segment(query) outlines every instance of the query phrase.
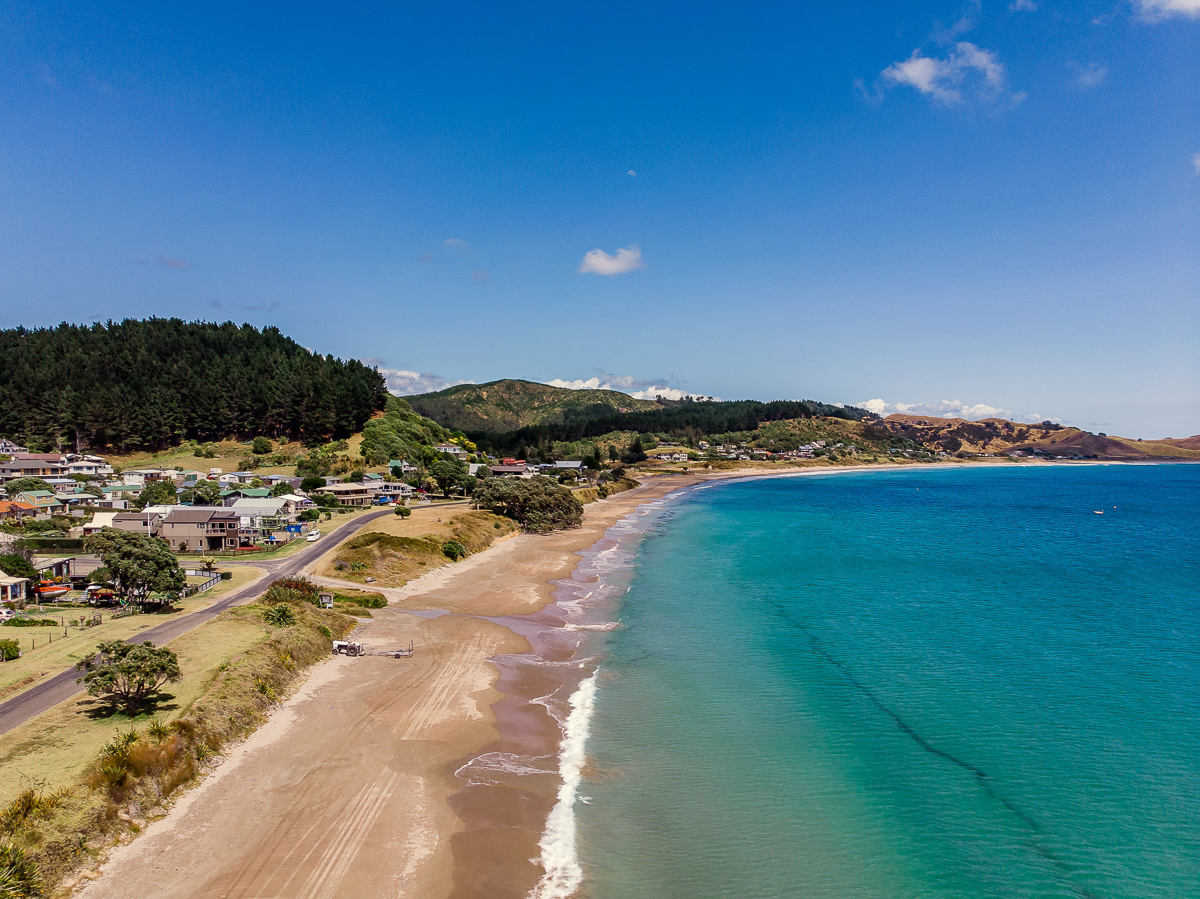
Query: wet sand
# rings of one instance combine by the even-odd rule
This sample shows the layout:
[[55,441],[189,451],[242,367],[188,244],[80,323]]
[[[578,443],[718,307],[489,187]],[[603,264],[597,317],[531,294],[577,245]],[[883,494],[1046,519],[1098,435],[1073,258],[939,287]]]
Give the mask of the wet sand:
[[560,734],[556,723],[542,706],[528,703],[562,683],[561,677],[500,668],[488,659],[529,651],[529,641],[496,617],[535,615],[553,600],[552,580],[569,576],[583,551],[603,538],[606,529],[639,506],[699,479],[670,476],[586,507],[583,528],[544,536],[517,535],[472,558],[387,593],[390,605],[357,630],[354,638],[379,648],[415,643],[413,659],[333,657],[317,665],[300,691],[167,815],[126,846],[115,849],[97,877],[76,894],[91,899],[111,897],[331,897],[341,896],[484,897],[526,896],[541,874],[537,843],[557,786],[553,772],[526,787],[496,786],[466,789],[458,767],[484,751],[506,751],[545,757],[552,772]]

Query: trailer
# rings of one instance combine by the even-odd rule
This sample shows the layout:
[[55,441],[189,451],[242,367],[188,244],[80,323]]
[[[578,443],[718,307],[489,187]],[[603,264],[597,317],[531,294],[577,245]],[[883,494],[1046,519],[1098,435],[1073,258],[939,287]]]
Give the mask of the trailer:
[[332,653],[345,655],[353,657],[370,656],[383,656],[397,659],[402,658],[411,658],[414,654],[414,647],[412,641],[407,648],[372,649],[366,645],[356,641],[344,641],[338,640],[333,642]]

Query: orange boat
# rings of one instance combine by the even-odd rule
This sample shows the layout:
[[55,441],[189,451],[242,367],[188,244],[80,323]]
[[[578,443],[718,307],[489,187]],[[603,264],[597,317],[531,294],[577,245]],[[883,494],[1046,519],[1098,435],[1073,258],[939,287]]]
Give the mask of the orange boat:
[[69,584],[56,583],[52,581],[41,581],[35,589],[39,597],[43,599],[55,599],[64,595],[72,590]]

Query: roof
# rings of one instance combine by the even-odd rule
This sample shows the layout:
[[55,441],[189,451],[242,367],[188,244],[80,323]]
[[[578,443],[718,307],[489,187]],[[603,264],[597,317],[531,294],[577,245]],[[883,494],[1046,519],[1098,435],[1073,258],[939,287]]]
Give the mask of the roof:
[[48,498],[52,498],[56,495],[52,491],[36,490],[30,491],[20,491],[17,495],[39,498],[39,499]]
[[86,527],[90,527],[94,528],[99,527],[111,526],[114,519],[118,513],[114,512],[95,512],[91,521]]
[[554,468],[572,469],[583,468],[583,461],[572,461],[568,460],[566,461],[558,461],[554,462]]
[[13,577],[7,575],[0,572],[0,584],[5,585],[12,586],[23,583],[28,583],[29,579]]
[[28,459],[22,458],[14,458],[7,462],[1,463],[5,469],[42,469],[48,467],[65,467],[65,463],[56,460],[58,459],[50,460]]
[[206,523],[214,518],[233,519],[239,517],[233,510],[219,507],[190,508],[176,508],[166,517],[166,523],[176,524],[183,523]]
[[496,473],[525,472],[527,468],[526,463],[522,462],[517,464],[505,464],[490,466],[491,471]]
[[362,483],[350,482],[351,483],[334,484],[328,485],[324,488],[320,488],[317,492],[328,492],[336,494],[339,492],[354,491],[369,491],[371,487]]
[[0,500],[0,512],[21,511],[30,511],[36,509],[36,505],[14,500]]
[[286,505],[286,501],[279,498],[273,499],[238,499],[226,508],[235,512],[262,512],[277,513]]

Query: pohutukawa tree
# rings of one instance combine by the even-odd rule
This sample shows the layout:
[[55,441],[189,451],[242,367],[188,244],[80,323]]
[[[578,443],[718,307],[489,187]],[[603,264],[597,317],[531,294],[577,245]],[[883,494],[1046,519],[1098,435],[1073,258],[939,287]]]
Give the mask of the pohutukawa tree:
[[131,644],[120,641],[107,641],[99,644],[96,651],[78,662],[76,668],[85,673],[76,681],[85,683],[89,694],[98,697],[108,697],[130,717],[135,716],[145,701],[167,683],[180,680],[181,672],[176,654],[165,647],[156,647],[149,641],[138,644]]

